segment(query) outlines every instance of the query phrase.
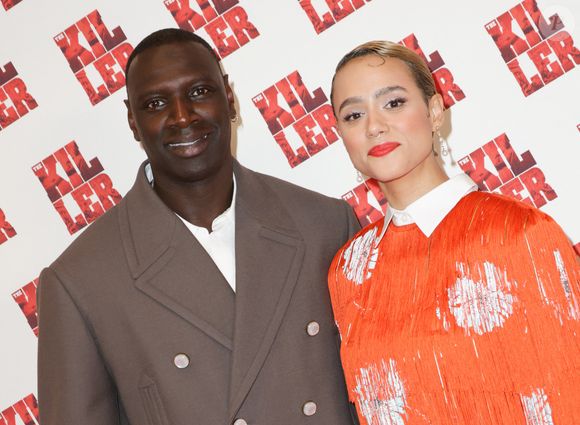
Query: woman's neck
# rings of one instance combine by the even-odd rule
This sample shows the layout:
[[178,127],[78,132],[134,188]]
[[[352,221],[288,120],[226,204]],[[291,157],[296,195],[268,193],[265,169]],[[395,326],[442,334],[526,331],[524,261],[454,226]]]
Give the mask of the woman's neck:
[[395,209],[402,210],[450,178],[437,162],[435,158],[429,158],[405,175],[394,180],[386,182],[379,182],[379,185],[389,204]]

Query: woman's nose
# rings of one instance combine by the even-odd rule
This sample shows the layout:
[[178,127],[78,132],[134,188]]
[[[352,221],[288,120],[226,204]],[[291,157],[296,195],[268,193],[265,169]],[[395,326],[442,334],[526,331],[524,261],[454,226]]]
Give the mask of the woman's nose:
[[381,116],[380,112],[368,110],[367,115],[367,136],[370,138],[375,138],[379,136],[384,133],[388,132],[389,128],[388,124],[385,118]]

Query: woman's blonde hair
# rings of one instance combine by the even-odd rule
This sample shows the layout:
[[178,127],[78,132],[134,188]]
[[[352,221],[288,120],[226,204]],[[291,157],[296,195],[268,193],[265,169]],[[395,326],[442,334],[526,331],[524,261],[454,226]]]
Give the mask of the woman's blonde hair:
[[334,81],[338,72],[348,63],[356,58],[371,55],[375,55],[384,59],[391,58],[395,58],[404,62],[407,66],[421,91],[426,102],[428,102],[435,93],[437,93],[435,82],[429,69],[423,58],[413,51],[399,44],[388,41],[377,40],[367,42],[356,47],[345,55],[341,59],[336,67],[331,86],[331,103],[333,103],[333,99]]

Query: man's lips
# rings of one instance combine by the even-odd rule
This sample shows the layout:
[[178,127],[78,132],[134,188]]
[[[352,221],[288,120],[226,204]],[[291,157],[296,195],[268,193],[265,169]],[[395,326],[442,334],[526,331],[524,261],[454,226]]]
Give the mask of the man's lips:
[[198,143],[207,139],[209,135],[209,133],[208,133],[196,138],[184,138],[185,140],[176,141],[171,143],[168,143],[165,145],[171,148],[176,148],[187,147],[192,146]]
[[400,144],[396,142],[385,142],[375,146],[371,149],[369,150],[368,154],[369,156],[380,157],[384,156],[388,154],[398,147],[400,146]]

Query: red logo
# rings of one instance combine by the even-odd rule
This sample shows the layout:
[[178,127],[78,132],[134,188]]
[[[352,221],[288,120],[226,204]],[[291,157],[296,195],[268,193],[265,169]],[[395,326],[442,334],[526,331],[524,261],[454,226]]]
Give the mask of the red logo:
[[238,5],[239,0],[195,0],[196,5],[192,6],[190,0],[164,0],[165,5],[172,15],[180,28],[192,32],[203,29],[212,41],[217,50],[218,56],[223,59],[243,46],[260,35],[257,29],[250,21],[245,9]]
[[14,237],[17,233],[10,223],[8,222],[2,209],[0,209],[0,245],[7,241],[10,238]]
[[1,412],[0,419],[0,425],[16,425],[16,418],[21,419],[17,422],[26,425],[39,425],[39,420],[38,403],[34,394],[30,394],[24,398]]
[[0,68],[0,131],[27,114],[30,110],[35,109],[38,105],[36,101],[29,93],[25,84],[22,79],[18,77],[18,73],[15,68],[12,62],[8,62],[3,68]]
[[[276,142],[280,147],[289,164],[292,168],[302,163],[339,139],[336,130],[336,123],[332,109],[323,90],[319,87],[311,93],[304,84],[298,71],[295,71],[266,89],[251,100],[259,110]],[[285,101],[287,108],[283,108],[279,103],[280,94]]]
[[127,39],[121,27],[117,27],[110,31],[104,23],[98,11],[95,10],[53,38],[66,58],[73,73],[85,91],[91,103],[95,105],[121,88],[125,85],[125,76],[124,72],[127,60],[133,49],[130,43],[126,42]]
[[36,302],[36,294],[38,283],[38,277],[12,294],[13,299],[19,306],[26,318],[30,327],[36,336],[38,336],[38,320]]
[[22,1],[23,0],[1,0],[2,5],[6,11],[10,9],[14,6]]
[[79,150],[76,142],[72,141],[31,168],[41,183],[54,207],[67,227],[71,235],[93,222],[107,210],[120,202],[121,196],[115,188],[109,176],[105,173],[100,161],[96,157],[87,162]]
[[486,29],[494,41],[509,69],[516,79],[524,95],[528,96],[571,70],[580,63],[580,51],[575,46],[571,35],[565,30],[565,26],[557,13],[546,19],[539,8],[535,0],[524,0],[486,25]]
[[325,0],[326,7],[321,7],[317,10],[313,5],[311,0],[299,0],[299,4],[306,13],[317,34],[321,33],[329,28],[339,21],[343,19],[367,4],[370,0]]
[[446,64],[437,50],[432,53],[427,57],[421,48],[415,34],[411,34],[398,43],[412,50],[422,57],[428,66],[431,72],[436,84],[438,92],[442,95],[445,107],[449,108],[456,103],[464,99],[465,95],[461,88],[455,83],[453,75],[448,68],[444,66]]
[[377,221],[385,215],[387,207],[387,201],[375,179],[368,179],[353,189],[342,196],[342,199],[346,201],[353,209],[361,226],[364,227]]
[[[480,190],[485,191],[502,193],[539,208],[543,206],[549,201],[556,199],[557,195],[553,188],[547,183],[543,171],[536,165],[536,161],[529,150],[524,152],[520,155],[513,149],[507,136],[504,132],[494,139],[488,142],[458,162],[460,166],[478,185]],[[493,164],[492,170],[487,164]]]

